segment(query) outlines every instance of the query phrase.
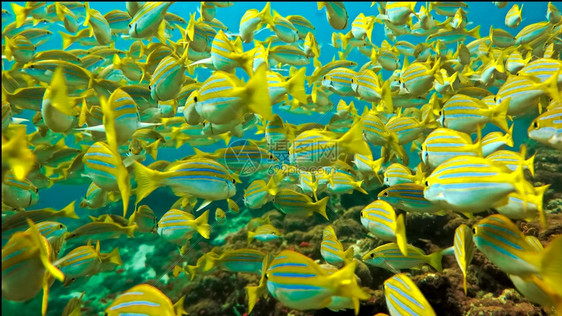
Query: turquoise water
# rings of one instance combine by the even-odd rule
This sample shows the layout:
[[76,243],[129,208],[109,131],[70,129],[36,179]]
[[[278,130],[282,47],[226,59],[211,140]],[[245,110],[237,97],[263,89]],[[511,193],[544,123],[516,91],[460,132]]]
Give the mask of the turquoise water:
[[[82,315],[95,315],[102,312],[112,300],[103,297],[116,295],[136,284],[155,279],[164,287],[177,293],[181,285],[173,282],[171,271],[178,257],[175,246],[153,236],[141,235],[133,239],[122,238],[101,243],[102,252],[108,252],[114,248],[119,248],[124,265],[121,272],[106,272],[81,279],[67,287],[63,287],[58,281],[51,287],[48,315],[60,315],[67,301],[85,291],[87,309]],[[324,65],[337,55],[338,50],[330,46],[333,32],[348,32],[352,21],[358,14],[377,15],[379,11],[368,2],[345,2],[349,20],[346,29],[339,31],[334,30],[327,21],[325,9],[319,11],[315,2],[272,3],[272,8],[282,16],[301,15],[309,20],[316,28],[316,39],[321,48],[320,63]],[[525,26],[545,20],[547,2],[510,2],[506,8],[499,9],[491,2],[470,2],[467,10],[468,30],[480,25],[480,36],[488,36],[490,26],[508,29],[504,23],[505,14],[513,4],[524,5],[523,20],[518,27],[508,30],[514,36]],[[117,202],[94,211],[77,207],[89,184],[64,185],[55,183],[52,187],[41,189],[39,202],[29,209],[47,208],[61,209],[73,200],[77,201],[76,212],[80,220],[60,219],[71,231],[89,221],[88,215],[97,216],[103,214],[121,214],[121,203]],[[230,33],[237,33],[241,17],[250,8],[261,10],[265,2],[238,2],[227,8],[217,8],[216,18],[227,26]],[[159,188],[142,202],[153,209],[157,218],[161,217],[177,199],[168,188]],[[38,295],[27,303],[14,303],[3,300],[2,312],[8,315],[39,315],[42,294]],[[328,124],[336,109],[324,114],[298,115],[274,108],[274,113],[278,113],[284,121],[294,124],[315,123]],[[158,151],[158,160],[174,161],[195,153],[189,144],[177,149],[161,147]],[[516,120],[513,136],[514,150],[527,141],[527,129],[533,117]],[[59,31],[65,31],[60,22],[53,22],[47,28],[54,33],[50,41],[39,47],[37,51],[46,51],[63,47]],[[178,2],[172,4],[168,11],[189,20],[189,13],[197,12],[199,2],[188,3]],[[90,7],[99,11],[102,15],[114,9],[126,10],[124,2],[91,2]],[[335,94],[329,98],[336,105],[341,98],[347,102],[354,101],[359,113],[369,103],[350,97],[341,97]],[[385,38],[383,24],[376,23],[372,35],[373,43],[378,47]],[[347,58],[361,65],[370,60],[354,48]],[[212,229],[210,241],[205,241],[205,248],[213,244],[212,239],[222,240],[228,232]],[[237,193],[232,199],[242,206],[243,191],[248,182],[237,184]],[[195,72],[198,81],[202,82],[211,74],[210,70],[199,67]],[[423,37],[404,35],[397,40],[408,41],[414,45],[425,41]],[[221,140],[216,144],[197,148],[205,152],[212,152],[224,146]],[[127,50],[131,42],[119,38],[114,44],[116,49]],[[239,223],[223,227],[234,232],[246,224],[249,217]],[[413,170],[419,161],[419,155],[415,152],[410,154],[410,166]],[[261,135],[255,135],[255,128],[246,132],[244,136],[248,139],[260,140]],[[226,201],[216,201],[209,209],[213,210],[217,207],[227,210]],[[273,34],[269,29],[256,35],[256,39],[264,39]],[[496,127],[488,124],[482,134],[500,130]],[[3,59],[3,71],[11,68],[14,64]],[[201,247],[196,243],[203,240],[198,234],[192,242],[197,250]],[[34,113],[25,109],[20,117],[31,118]],[[2,8],[11,12],[11,2],[2,2]],[[306,68],[307,76],[315,70],[311,62]],[[382,69],[383,78],[388,79],[392,73]],[[179,32],[175,29],[171,40],[178,40]],[[3,28],[15,18],[11,15],[3,24]],[[247,78],[241,69],[237,69],[237,76]],[[29,133],[34,131],[33,123],[27,122]],[[155,160],[148,156],[143,164],[147,165]],[[235,223],[235,215],[229,214],[228,221]],[[252,48],[254,44],[244,44],[244,51]],[[69,49],[80,48],[79,44],[73,44]],[[374,159],[378,158],[378,151],[374,151]],[[210,215],[210,222],[214,223],[214,216]],[[307,94],[311,93],[311,88],[307,86]],[[418,3],[415,10],[418,10],[422,3]],[[67,245],[67,251],[75,246]],[[554,4],[562,10],[559,2]],[[133,199],[128,209],[132,210]],[[23,6],[25,2],[14,2]],[[456,47],[452,43],[448,48]],[[409,150],[409,145],[404,147]]]

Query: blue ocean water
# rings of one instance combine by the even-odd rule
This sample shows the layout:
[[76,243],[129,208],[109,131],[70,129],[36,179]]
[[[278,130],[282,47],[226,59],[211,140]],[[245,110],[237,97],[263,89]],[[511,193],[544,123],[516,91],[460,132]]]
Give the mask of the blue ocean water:
[[[481,36],[487,36],[491,25],[508,30],[513,35],[517,34],[524,26],[544,20],[548,2],[510,2],[507,8],[499,9],[491,2],[470,2],[467,18],[472,24],[466,26],[470,29],[479,25]],[[309,20],[316,28],[316,38],[321,47],[321,55],[319,59],[322,64],[330,62],[337,54],[337,50],[330,46],[332,33],[335,31],[328,23],[325,10],[319,11],[316,2],[280,2],[272,4],[272,9],[284,16],[289,15],[301,15]],[[67,195],[79,198],[85,193],[87,186],[64,186],[56,184],[43,192],[37,208],[46,207],[61,208],[68,204],[67,199],[60,199],[58,193],[62,191]],[[259,10],[264,6],[264,2],[238,2],[231,7],[217,9],[216,18],[223,22],[232,33],[237,33],[241,17],[248,9],[255,8]],[[334,113],[335,111],[324,114],[303,115],[293,114],[283,111],[277,111],[283,120],[293,124],[316,122],[322,124],[327,124]],[[377,9],[371,6],[371,2],[347,2],[346,7],[350,21],[346,29],[341,32],[346,32],[350,30],[351,21],[359,14],[374,15],[378,14]],[[524,5],[523,20],[517,28],[512,29],[506,28],[504,22],[507,11],[513,4]],[[168,10],[188,20],[190,14],[196,12],[200,4],[196,2],[176,2]],[[169,160],[193,154],[192,149],[188,146],[184,146],[179,150],[164,148],[160,149],[158,155],[159,159]],[[514,127],[514,148],[518,148],[521,143],[527,138],[526,129],[531,119],[519,121]],[[56,31],[63,31],[64,27],[60,25],[54,25],[52,31],[56,33],[47,43],[41,46],[40,50],[60,49],[63,41]],[[91,8],[98,10],[103,14],[115,9],[126,10],[123,3],[113,2],[91,2]],[[373,32],[373,43],[378,46],[385,39],[383,25],[376,23]],[[355,49],[347,58],[356,62],[360,65],[369,60]],[[405,40],[417,45],[426,38],[410,35],[399,36],[399,40]],[[352,97],[342,97],[346,102],[355,101],[356,109],[361,110],[370,103],[357,101]],[[123,49],[128,49],[128,42],[123,40],[117,40],[114,48]],[[268,30],[256,35],[256,39],[264,39],[274,33]],[[201,146],[202,151],[213,152],[219,145]],[[11,11],[10,2],[2,2],[2,8]],[[484,133],[499,130],[489,124]],[[307,74],[311,73],[314,69],[312,63],[307,66]],[[391,73],[383,69],[383,78],[388,78]],[[418,155],[411,154],[412,163],[419,159]],[[90,211],[84,210],[77,210],[79,215]],[[209,76],[209,71],[202,70],[203,75]],[[74,44],[68,49],[77,48],[80,44]],[[174,35],[178,38],[180,33],[175,30]],[[26,2],[13,2],[24,6]],[[151,163],[151,158],[147,157],[147,162]],[[334,98],[333,103],[337,104],[338,100]],[[206,78],[200,75],[199,80]],[[8,67],[8,62],[2,67]],[[247,133],[248,138],[253,133]],[[247,49],[250,44],[245,44]],[[560,6],[559,2],[554,5]]]
[[[480,36],[487,36],[491,26],[504,28],[514,35],[527,25],[545,20],[545,14],[547,10],[547,2],[510,2],[508,6],[502,9],[497,8],[492,2],[469,2],[468,13],[469,29],[480,25]],[[321,47],[321,54],[319,61],[323,64],[330,62],[335,55],[337,59],[337,50],[330,46],[334,30],[328,23],[325,10],[318,11],[316,2],[273,2],[271,8],[283,16],[292,15],[301,15],[309,20],[316,28],[316,38]],[[59,210],[73,200],[79,202],[86,192],[87,185],[68,185],[56,184],[51,187],[40,191],[40,201],[33,208],[51,207]],[[233,6],[226,8],[217,8],[216,18],[227,26],[230,33],[237,33],[241,17],[248,9],[255,8],[259,10],[264,7],[264,2],[236,2]],[[322,114],[298,115],[275,109],[284,121],[294,124],[311,123],[328,124],[335,110]],[[158,216],[162,215],[174,202],[168,189],[159,189],[144,201],[153,208]],[[369,2],[345,2],[349,18],[348,28],[340,32],[348,33],[352,21],[358,14],[377,15],[379,11]],[[523,20],[517,28],[511,29],[507,28],[504,23],[505,14],[513,4],[524,5]],[[179,149],[161,148],[158,153],[158,160],[172,161],[193,154],[192,146],[186,145]],[[200,2],[176,2],[167,10],[189,20],[189,14],[197,12]],[[514,149],[527,140],[527,128],[532,118],[525,118],[517,121],[514,130]],[[52,39],[40,47],[40,51],[62,48],[62,40],[57,31],[64,31],[62,25],[53,24],[49,29],[55,33]],[[124,2],[90,2],[90,7],[99,11],[103,14],[115,9],[126,10]],[[89,215],[97,215],[110,212],[116,214],[121,213],[121,207],[119,203],[102,210],[94,211],[78,208],[76,212],[82,219]],[[373,44],[379,46],[385,38],[383,26],[377,23],[373,31]],[[332,100],[335,105],[342,98],[347,102],[354,101],[357,109],[361,111],[368,104],[351,97],[340,97],[333,95]],[[369,59],[355,49],[348,57],[360,66]],[[416,37],[411,35],[399,36],[399,39],[416,44],[424,41],[425,37]],[[119,283],[120,277],[116,275],[114,291],[130,288],[130,282]],[[197,69],[196,73],[198,81],[202,81],[210,74],[209,70]],[[127,50],[130,42],[120,39],[114,43],[117,49]],[[222,143],[200,147],[201,151],[212,152],[221,147]],[[80,222],[62,220],[70,230],[80,226]],[[274,33],[266,30],[255,36],[259,39],[264,39]],[[414,153],[410,153],[411,165],[416,165],[420,158]],[[55,315],[63,307],[52,305],[49,314]],[[11,12],[11,2],[2,2],[2,8]],[[52,295],[60,295],[65,292],[59,287],[52,290]],[[500,129],[489,125],[482,134]],[[244,135],[248,138],[260,139],[250,131]],[[313,73],[314,67],[311,62],[307,67],[307,74]],[[11,68],[11,63],[5,61],[2,65],[3,70]],[[71,288],[74,293],[82,291],[74,284]],[[172,39],[179,39],[179,32],[175,29]],[[383,78],[389,78],[390,72],[383,70]],[[36,297],[31,305],[36,306],[41,298]],[[147,157],[146,163],[152,163],[152,159]],[[80,48],[77,43],[69,48]],[[562,10],[560,2],[554,4]],[[23,6],[25,2],[13,2]],[[34,315],[34,312],[20,314]],[[221,207],[226,208],[226,203],[222,203]],[[245,49],[253,46],[245,44]],[[244,77],[239,68],[239,76]],[[28,130],[33,131],[31,123]],[[168,247],[172,252],[175,247]],[[451,48],[456,45],[452,44],[447,47]]]

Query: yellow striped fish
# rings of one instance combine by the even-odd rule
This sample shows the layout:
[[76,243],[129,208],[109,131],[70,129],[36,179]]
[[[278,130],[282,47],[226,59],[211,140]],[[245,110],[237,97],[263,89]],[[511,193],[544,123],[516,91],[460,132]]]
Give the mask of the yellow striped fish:
[[207,256],[205,265],[203,267],[203,271],[209,271],[217,267],[219,267],[224,270],[232,272],[240,272],[258,274],[262,274],[263,262],[267,255],[263,252],[255,249],[242,248],[240,249],[226,251],[220,255]]
[[157,233],[169,242],[178,244],[179,245],[186,243],[193,235],[195,230],[205,238],[208,239],[210,235],[210,230],[211,226],[208,224],[209,210],[206,211],[198,217],[196,219],[192,214],[176,209],[171,209],[166,212],[158,222]]
[[309,130],[302,133],[295,138],[289,150],[289,159],[291,163],[302,168],[324,166],[330,166],[336,164],[339,155],[343,153],[349,154],[353,153],[367,155],[372,155],[367,144],[362,138],[361,132],[362,130],[362,124],[358,122],[353,126],[345,134],[337,139],[335,134],[316,130]]
[[[516,75],[510,75],[504,84],[499,89],[495,99],[496,103],[499,104],[510,98],[509,105],[507,112],[508,115],[518,115],[522,114],[538,105],[540,96],[547,95],[559,101],[560,97],[557,80],[559,76],[555,74],[550,76],[547,80],[541,83],[536,79],[523,75],[525,67]],[[556,74],[561,74],[560,69]]]
[[467,293],[467,285],[466,278],[468,271],[468,267],[470,264],[474,254],[475,246],[473,240],[472,229],[463,223],[456,228],[454,236],[454,254],[457,262],[463,274],[463,285],[465,296]]
[[461,155],[480,157],[482,156],[484,141],[473,144],[472,140],[468,134],[451,129],[445,128],[437,128],[430,133],[423,142],[421,156],[423,162],[432,168],[436,167],[450,158]]
[[170,186],[172,190],[176,195],[183,196],[187,194],[200,198],[208,200],[221,200],[234,196],[236,189],[235,185],[236,181],[228,172],[224,166],[212,159],[204,158],[193,158],[185,160],[181,160],[167,168],[165,171],[152,170],[137,162],[134,163],[135,167],[134,172],[137,183],[136,198],[136,204],[158,187],[163,186]]
[[513,222],[503,215],[495,214],[487,217],[481,220],[473,226],[473,230],[474,234],[473,239],[476,246],[488,259],[506,273],[515,275],[524,276],[530,273],[539,273],[541,256],[539,250],[528,242],[525,236]]
[[326,9],[326,13],[327,19],[329,23],[334,29],[338,30],[342,30],[346,28],[348,23],[348,15],[347,11],[343,2],[318,2],[318,11],[325,7]]
[[182,315],[184,298],[182,298],[175,304],[161,291],[152,285],[146,284],[140,284],[133,287],[116,297],[110,306],[109,305],[105,311],[106,316],[133,315],[149,315],[156,314],[164,316],[171,316]]
[[186,68],[183,64],[187,57],[187,49],[181,58],[171,55],[161,60],[155,70],[151,77],[149,88],[151,91],[151,96],[154,101],[166,101],[175,98],[179,93],[185,80],[185,74]]
[[553,29],[553,25],[547,21],[542,21],[544,22],[539,22],[528,25],[523,28],[516,36],[516,44],[523,45],[532,42],[537,39],[544,37]]
[[511,28],[516,28],[522,20],[522,14],[523,4],[522,4],[520,9],[518,5],[519,4],[514,4],[510,10],[507,13],[505,17],[505,25]]
[[109,217],[103,222],[91,222],[83,225],[77,228],[68,234],[66,238],[67,241],[77,242],[90,241],[88,240],[95,241],[118,238],[125,234],[132,238],[134,237],[134,232],[137,227],[133,225],[129,226],[122,226],[114,221]]
[[413,183],[401,183],[403,184],[398,184],[385,189],[378,194],[378,198],[387,202],[397,209],[403,210],[407,212],[422,213],[426,212],[433,213],[443,210],[441,206],[430,201],[424,197],[424,187],[425,186]]
[[73,201],[61,210],[57,210],[50,208],[46,208],[34,210],[30,210],[23,212],[18,212],[12,215],[6,216],[2,221],[2,239],[9,239],[12,234],[19,231],[23,231],[28,228],[27,220],[29,219],[35,222],[40,223],[49,220],[53,220],[57,218],[70,218],[79,219],[75,212],[74,205],[75,201]]
[[371,233],[382,240],[396,242],[402,254],[406,256],[408,255],[407,241],[403,213],[397,216],[392,206],[383,200],[375,200],[361,210],[360,216],[360,220],[363,226]]
[[273,199],[277,192],[276,191],[275,181],[272,176],[268,183],[261,179],[252,181],[244,191],[244,203],[248,208],[253,209],[257,209],[261,207]]
[[504,98],[495,108],[489,108],[483,101],[461,94],[456,94],[445,103],[440,111],[438,120],[443,127],[466,133],[472,133],[476,131],[479,125],[482,129],[486,123],[491,123],[497,126],[507,133],[508,127],[506,117],[508,113],[508,109],[511,105],[510,98]]
[[147,205],[141,205],[130,216],[128,221],[129,225],[136,225],[136,231],[140,232],[147,233],[155,232],[157,223],[158,222],[153,210]]
[[271,120],[273,116],[271,106],[267,84],[265,67],[261,66],[245,85],[239,79],[232,75],[219,71],[213,73],[203,84],[200,89],[193,93],[191,95],[186,102],[185,107],[193,106],[202,119],[205,119],[215,124],[225,124],[233,121],[233,119],[242,117],[246,113],[250,111],[259,114],[267,120]]
[[86,17],[83,26],[89,26],[90,30],[90,35],[94,35],[95,38],[99,45],[107,45],[112,42],[113,42],[111,29],[109,24],[103,15],[98,11],[89,7],[89,3],[87,1],[85,4]]
[[130,195],[130,180],[129,173],[123,164],[120,156],[111,149],[106,143],[100,142],[96,142],[88,149],[82,159],[85,167],[86,176],[90,177],[95,184],[104,190],[109,191],[120,191],[122,196],[124,217],[126,215],[129,197]]
[[330,264],[340,268],[352,261],[354,253],[353,247],[349,247],[345,252],[341,243],[338,239],[334,229],[331,225],[327,225],[323,232],[323,236],[320,249],[321,255],[324,259],[324,260]]
[[248,244],[254,239],[258,240],[262,242],[267,242],[275,240],[281,238],[280,233],[274,226],[270,224],[266,224],[259,227],[254,230],[256,231],[248,231],[247,238]]
[[456,156],[439,165],[425,180],[424,198],[453,210],[461,212],[478,213],[494,206],[499,206],[507,203],[507,195],[512,192],[524,192],[523,186],[526,181],[521,166],[513,173],[506,173],[504,169],[483,158],[468,156]]
[[528,134],[529,138],[546,145],[558,149],[562,149],[562,107],[556,107],[547,111],[546,111],[534,119],[528,129]]
[[354,272],[356,264],[352,262],[336,272],[329,274],[310,258],[294,251],[284,250],[273,258],[266,273],[267,285],[270,294],[286,306],[298,310],[321,309],[329,305],[332,301],[334,296],[342,296],[352,298],[356,315],[359,310],[359,300],[365,300],[369,298],[369,295],[361,290],[357,284]]
[[385,300],[391,316],[417,315],[432,316],[436,315],[433,309],[414,282],[404,273],[395,275],[384,282]]
[[308,65],[310,62],[309,56],[301,49],[291,45],[280,45],[273,47],[268,50],[269,56],[275,60],[283,64],[291,65],[296,66],[301,66]]
[[440,65],[440,61],[437,59],[431,69],[428,62],[423,63],[421,62],[415,62],[409,65],[406,58],[400,75],[400,81],[401,89],[405,90],[410,96],[419,96],[427,92],[432,88],[434,80],[436,80],[443,84],[443,80],[440,77],[440,72],[438,72]]
[[105,263],[112,263],[116,265],[123,265],[119,253],[119,249],[116,248],[109,253],[101,253],[100,250],[99,242],[97,242],[95,247],[89,244],[75,248],[68,253],[63,257],[57,260],[55,263],[65,275],[67,279],[65,282],[66,286],[77,279],[77,278],[85,276],[91,276],[103,271]]
[[44,293],[42,303],[42,315],[46,315],[48,298],[48,292],[51,276],[62,282],[65,277],[63,273],[52,264],[52,250],[46,239],[41,235],[32,221],[28,219],[27,222],[31,229],[29,232],[18,232],[14,234],[2,249],[2,280],[3,286],[2,295],[4,299],[18,302],[30,300],[43,288]]
[[325,197],[317,202],[313,202],[311,198],[308,196],[290,189],[280,189],[273,199],[273,203],[276,208],[285,214],[300,217],[307,217],[312,216],[314,212],[318,213],[328,220],[329,220],[326,211],[327,202],[329,198]]
[[352,85],[356,79],[357,73],[350,69],[341,67],[329,71],[323,78],[322,85],[329,88],[333,92],[341,96],[351,96],[355,94]]
[[403,255],[399,247],[396,243],[387,243],[376,248],[363,256],[363,261],[369,264],[397,273],[404,269],[418,268],[425,264],[429,264],[436,270],[440,272],[442,271],[442,263],[441,263],[443,255],[442,251],[438,251],[428,255],[421,249],[411,245],[407,244],[407,255]]
[[491,132],[482,138],[482,155],[486,156],[498,150],[503,149],[504,146],[513,147],[513,130],[514,124],[512,124],[508,132],[504,134],[500,132]]
[[3,203],[15,209],[23,209],[29,207],[38,203],[39,199],[38,189],[30,180],[26,179],[22,181],[18,180],[11,173],[6,175],[2,184],[2,195]]
[[162,22],[167,12],[167,10],[172,3],[170,2],[145,2],[132,17],[132,19],[129,25],[129,36],[133,38],[150,38],[158,32],[163,32]]

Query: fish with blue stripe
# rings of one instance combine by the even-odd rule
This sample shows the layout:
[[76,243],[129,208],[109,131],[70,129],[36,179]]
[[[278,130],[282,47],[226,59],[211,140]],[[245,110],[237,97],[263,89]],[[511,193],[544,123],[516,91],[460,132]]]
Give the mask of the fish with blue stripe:
[[354,271],[356,263],[352,262],[333,274],[329,274],[310,258],[294,251],[284,250],[273,258],[266,272],[267,288],[270,294],[286,306],[298,310],[321,309],[328,306],[332,301],[332,297],[337,296],[348,297],[353,300],[353,306],[357,315],[359,311],[359,300],[368,300],[370,296],[358,287]]
[[428,302],[414,282],[404,273],[395,275],[384,282],[384,291],[386,303],[389,310],[390,316],[402,316],[406,315],[433,316],[436,314],[432,307]]

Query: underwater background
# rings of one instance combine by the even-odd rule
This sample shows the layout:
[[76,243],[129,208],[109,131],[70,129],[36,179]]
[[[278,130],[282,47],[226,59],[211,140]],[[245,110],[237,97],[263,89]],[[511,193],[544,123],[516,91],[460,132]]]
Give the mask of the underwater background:
[[[57,280],[50,288],[47,315],[61,315],[68,301],[85,293],[82,302],[82,315],[103,315],[116,296],[138,284],[147,283],[155,286],[174,302],[185,295],[184,308],[191,315],[246,315],[248,308],[245,286],[258,284],[260,275],[216,270],[212,273],[197,275],[193,280],[185,273],[173,277],[174,266],[185,264],[193,265],[204,254],[219,246],[225,251],[249,247],[274,254],[288,248],[322,262],[320,247],[323,231],[327,224],[332,225],[345,249],[354,244],[356,259],[385,242],[367,235],[368,231],[362,226],[359,214],[366,205],[377,199],[377,195],[385,186],[367,190],[368,195],[355,190],[347,194],[320,194],[317,199],[330,195],[327,211],[330,222],[317,214],[304,218],[286,216],[270,202],[257,209],[244,207],[244,190],[256,177],[241,177],[242,183],[236,183],[237,194],[230,198],[240,207],[239,212],[226,212],[226,218],[216,221],[216,209],[229,210],[227,200],[217,200],[197,211],[196,216],[209,209],[210,239],[196,234],[191,238],[188,251],[182,256],[177,246],[154,234],[136,233],[134,238],[123,236],[101,241],[101,253],[108,253],[117,247],[123,264],[113,270],[79,278],[67,287]],[[443,272],[438,272],[426,265],[409,273],[437,315],[540,315],[548,313],[539,305],[530,302],[516,290],[505,272],[499,269],[477,250],[467,273],[468,293],[463,292],[463,275],[453,256],[443,256]],[[541,228],[538,219],[530,222],[516,221],[525,234],[537,236],[545,245],[562,231],[562,156],[561,151],[530,140],[526,130],[537,115],[518,118],[514,121],[512,150],[517,152],[522,144],[526,144],[528,156],[535,155],[534,163],[535,175],[529,181],[535,186],[551,184],[544,196],[544,209],[547,216],[547,228]],[[526,26],[545,20],[548,2],[511,2],[501,9],[492,2],[467,2],[467,30],[479,26],[481,37],[487,37],[491,26],[504,29],[515,35]],[[350,22],[345,29],[338,31],[331,27],[326,17],[326,9],[318,10],[317,2],[272,2],[270,6],[282,16],[300,15],[308,19],[315,28],[315,37],[321,51],[318,61],[322,66],[339,57],[338,50],[331,45],[333,32],[348,33],[354,18],[362,13],[368,16],[378,16],[379,10],[369,2],[344,2]],[[455,229],[462,223],[471,226],[494,211],[488,211],[471,218],[452,212],[442,215],[409,213],[405,220],[408,242],[430,253],[452,246]],[[96,217],[105,214],[122,215],[122,203],[118,201],[94,210],[77,206],[85,195],[90,182],[76,184],[55,183],[51,186],[39,189],[39,202],[28,209],[52,208],[58,211],[76,200],[75,212],[80,219],[58,218],[70,232],[91,221],[89,216]],[[388,312],[383,293],[383,282],[395,273],[362,262],[356,271],[362,286],[370,289],[371,300],[361,301],[359,315],[372,315]],[[330,112],[299,114],[273,107],[273,111],[285,122],[296,125],[311,123],[328,125],[336,112],[336,106],[342,99],[348,104],[353,101],[358,112],[372,105],[355,97],[332,94],[329,99],[334,105]],[[286,307],[271,296],[259,300],[252,311],[252,315],[354,315],[353,309],[331,311],[327,309],[300,311]],[[143,164],[148,165],[157,160],[173,161],[195,154],[194,147],[208,154],[227,147],[222,139],[211,145],[160,146],[156,160],[146,154]],[[228,28],[227,33],[238,33],[241,18],[248,9],[262,10],[266,2],[235,2],[230,7],[217,7],[215,17]],[[271,242],[254,241],[247,245],[248,221],[269,214],[270,223],[281,232],[282,238]],[[169,188],[160,186],[140,203],[149,206],[158,220],[179,200]],[[40,315],[43,294],[23,303],[2,299],[2,315]],[[45,27],[54,33],[48,41],[37,48],[37,52],[62,49],[62,41],[59,31],[67,32],[61,22],[54,22]],[[198,12],[200,2],[175,2],[167,10],[189,21],[189,15]],[[516,28],[505,27],[505,14],[515,3],[523,8],[523,20]],[[89,2],[90,7],[104,14],[113,10],[126,10],[124,2]],[[372,43],[378,47],[386,39],[383,24],[375,23],[372,32]],[[244,132],[244,138],[232,136],[231,143],[239,139],[261,141],[265,138],[255,127]],[[2,2],[3,15],[2,28],[15,20],[14,13],[5,18],[4,10],[12,12],[12,3],[25,6],[25,2]],[[355,48],[345,59],[361,65],[371,60]],[[420,160],[418,151],[410,152],[409,144],[404,146],[409,156],[408,166],[414,171]],[[193,77],[202,82],[213,73],[209,68],[196,67]],[[402,35],[396,39],[416,45],[427,41],[426,37]],[[127,51],[132,42],[115,36],[114,48]],[[263,40],[275,33],[266,29],[256,34],[254,38]],[[24,109],[17,117],[31,120],[35,112]],[[482,131],[482,136],[502,129],[489,124]],[[11,70],[15,63],[3,58],[2,71]],[[371,145],[374,160],[381,158],[379,147]],[[27,133],[31,134],[37,129],[31,121],[26,121]],[[307,75],[313,74],[315,68],[312,62],[305,66]],[[175,28],[170,41],[178,41],[181,33]],[[240,79],[247,80],[249,76],[237,68],[236,73]],[[391,77],[392,71],[381,69],[384,80]],[[560,60],[560,38],[558,38],[558,52],[551,58]],[[134,209],[134,197],[129,204],[129,215]],[[496,94],[499,87],[489,87],[491,93]],[[417,2],[415,11],[427,3]],[[244,43],[244,52],[254,46]],[[66,244],[66,252],[77,245]],[[306,93],[311,95],[312,89],[306,84]],[[456,43],[446,45],[454,51]],[[554,6],[562,10],[560,3],[553,2]],[[80,48],[80,44],[73,44],[70,48]],[[441,21],[446,18],[433,13]],[[77,19],[81,26],[84,16]],[[3,246],[9,241],[3,238]]]

